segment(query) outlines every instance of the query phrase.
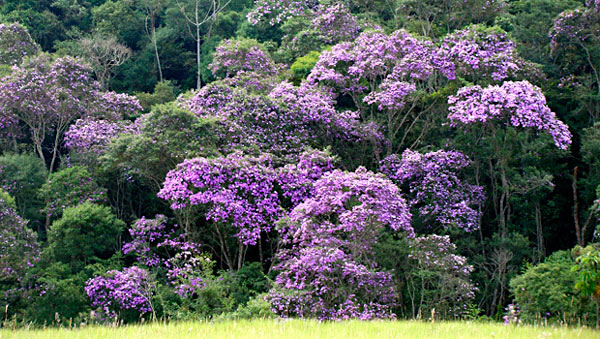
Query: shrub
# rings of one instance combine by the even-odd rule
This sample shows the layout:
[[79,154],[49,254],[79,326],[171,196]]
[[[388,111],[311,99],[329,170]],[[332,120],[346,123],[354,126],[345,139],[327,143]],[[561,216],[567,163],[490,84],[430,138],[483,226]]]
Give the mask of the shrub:
[[594,311],[593,305],[589,299],[583,297],[575,288],[577,282],[578,274],[572,271],[575,261],[568,251],[558,251],[549,256],[543,263],[527,267],[522,274],[510,280],[510,288],[520,309],[520,316],[522,320],[530,322],[543,319],[548,319],[552,321],[567,321],[573,323],[579,320],[590,318]]
[[119,248],[120,233],[125,229],[125,223],[114,216],[108,207],[96,205],[89,202],[73,207],[68,208],[63,212],[63,216],[52,224],[48,232],[48,239],[49,249],[53,258],[58,261],[68,264],[76,271],[87,264],[96,262],[100,259],[109,259]]

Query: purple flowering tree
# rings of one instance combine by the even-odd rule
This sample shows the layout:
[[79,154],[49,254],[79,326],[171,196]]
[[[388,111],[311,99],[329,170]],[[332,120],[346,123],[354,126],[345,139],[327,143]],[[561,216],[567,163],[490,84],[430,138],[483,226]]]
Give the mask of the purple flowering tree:
[[445,37],[438,51],[441,59],[449,60],[453,61],[452,64],[446,64],[452,68],[446,72],[455,72],[457,76],[465,77],[472,80],[476,80],[490,78],[495,81],[501,81],[512,75],[516,74],[520,69],[521,60],[518,55],[516,49],[516,44],[509,38],[505,32],[497,28],[490,28],[480,25],[473,25]]
[[153,278],[147,270],[133,266],[119,271],[115,270],[109,271],[103,276],[98,276],[91,279],[86,282],[85,291],[91,302],[92,306],[98,308],[102,313],[101,317],[104,316],[112,320],[118,319],[121,312],[129,310],[137,311],[141,314],[152,313],[156,319],[154,306],[152,302],[152,298],[156,289],[155,283]]
[[[11,122],[19,121],[28,129],[37,154],[45,161],[47,151],[51,153],[50,170],[54,170],[63,134],[73,121],[87,114],[94,105],[99,86],[97,82],[92,78],[91,69],[77,60],[69,57],[60,58],[52,62],[47,55],[41,55],[18,67],[13,68],[12,74],[3,80],[0,86],[0,106],[4,112],[10,116]],[[44,142],[49,134],[54,138],[49,151],[44,147]]]
[[271,58],[267,50],[260,44],[256,40],[243,38],[231,39],[223,41],[217,48],[213,56],[213,61],[209,66],[209,68],[215,76],[222,78],[233,77],[239,72],[255,72],[262,75],[271,76],[276,75],[279,71],[277,66]]
[[505,234],[510,212],[509,202],[512,194],[518,193],[523,194],[544,186],[551,185],[547,177],[543,175],[529,178],[529,187],[511,184],[509,172],[510,152],[505,151],[508,146],[507,138],[520,131],[529,137],[541,133],[547,134],[554,140],[554,144],[558,149],[566,150],[571,143],[571,134],[567,125],[560,121],[547,105],[545,97],[539,88],[526,81],[520,82],[509,82],[484,88],[476,86],[462,88],[455,96],[451,96],[447,101],[450,105],[448,118],[451,126],[460,128],[471,134],[476,136],[477,144],[471,147],[484,146],[492,153],[485,156],[489,159],[489,175],[494,181],[498,180],[496,188],[500,192],[492,192],[493,200],[501,231]]
[[332,96],[320,88],[306,84],[297,87],[287,82],[280,83],[268,91],[266,95],[249,91],[245,88],[230,85],[228,81],[219,81],[206,86],[198,91],[190,98],[180,97],[179,105],[194,112],[201,118],[218,120],[222,127],[220,138],[223,142],[222,153],[228,153],[240,149],[249,154],[271,153],[275,161],[288,163],[296,161],[306,147],[321,148],[331,145],[337,150],[344,148],[336,145],[358,144],[363,147],[381,144],[383,139],[378,127],[372,123],[362,123],[355,112],[338,112],[335,108]]
[[454,96],[449,97],[448,101],[450,105],[448,118],[452,127],[467,127],[473,125],[482,125],[492,133],[498,128],[503,125],[525,130],[530,129],[549,134],[553,139],[555,144],[559,149],[566,150],[571,143],[571,134],[566,124],[559,120],[554,112],[547,106],[546,99],[540,88],[525,81],[518,82],[506,82],[498,86],[489,86],[485,88],[478,86],[464,87]]
[[470,159],[462,153],[453,151],[440,151],[424,153],[409,150],[405,150],[400,158],[395,155],[390,156],[382,162],[381,171],[402,187],[407,187],[406,196],[412,209],[414,218],[413,226],[418,219],[420,225],[431,230],[435,230],[440,226],[444,228],[455,227],[468,232],[476,230],[480,228],[481,207],[484,201],[483,187],[469,184],[461,174],[471,163]]
[[[539,251],[543,251],[543,224],[541,209],[544,197],[553,189],[552,176],[544,170],[542,162],[561,155],[571,145],[571,134],[568,128],[547,105],[545,97],[540,89],[526,81],[505,82],[501,85],[495,85],[484,88],[477,86],[466,87],[459,90],[457,94],[448,98],[450,125],[464,131],[456,136],[457,148],[463,150],[473,161],[474,180],[476,184],[488,181],[490,189],[487,194],[490,198],[485,207],[490,213],[497,226],[498,237],[504,241],[509,238],[509,227],[518,225],[510,218],[514,213],[512,203],[519,198],[530,206],[532,221],[536,225]],[[507,292],[506,279],[507,270],[501,270],[489,288],[493,288],[495,297],[491,305],[492,309],[504,304]],[[512,258],[512,253],[506,250],[491,254],[498,257],[496,269],[500,269],[509,263]]]
[[296,164],[289,164],[278,169],[278,181],[281,188],[283,197],[289,199],[293,208],[308,198],[314,196],[315,192],[314,183],[324,175],[334,170],[335,168],[336,159],[328,152],[312,150],[303,153]]
[[289,217],[279,222],[279,229],[285,249],[280,250],[277,257],[279,264],[274,268],[280,272],[275,281],[275,286],[268,297],[275,312],[283,316],[314,317],[321,319],[333,319],[356,318],[366,319],[394,317],[390,309],[395,303],[396,297],[390,273],[378,272],[373,256],[373,246],[383,229],[406,232],[409,236],[413,234],[410,224],[411,216],[407,203],[402,197],[397,186],[381,175],[377,175],[362,168],[354,172],[345,172],[337,170],[327,173],[315,182],[313,196],[294,208]]
[[275,25],[280,24],[293,17],[306,15],[318,8],[319,2],[318,0],[285,0],[281,1],[273,0],[259,0],[255,2],[255,7],[248,15],[248,20],[251,24],[255,25],[261,22],[265,22],[271,25]]
[[[257,157],[246,157],[239,153],[234,153],[227,156],[212,159],[198,158],[185,161],[168,173],[158,197],[170,202],[173,210],[177,212],[183,223],[186,235],[198,231],[193,229],[195,216],[200,211],[204,212],[203,222],[197,222],[204,227],[213,229],[221,250],[217,255],[223,260],[230,269],[240,269],[244,262],[244,255],[248,246],[257,244],[261,238],[261,233],[271,231],[275,223],[281,216],[283,212],[278,194],[275,190],[277,175],[271,164],[270,158],[266,156]],[[237,241],[237,248],[232,249],[228,245],[231,235]]]
[[132,240],[122,246],[123,254],[135,254],[138,264],[157,274],[159,270],[164,271],[170,284],[175,287],[175,293],[182,297],[191,296],[195,290],[203,286],[202,273],[203,260],[200,251],[200,245],[186,240],[186,234],[176,231],[177,225],[173,228],[169,228],[167,224],[168,219],[163,215],[157,215],[155,219],[147,219],[143,217],[135,223],[129,231]]
[[577,96],[578,101],[582,103],[585,111],[589,112],[592,122],[597,122],[600,117],[600,102],[597,98],[600,94],[600,38],[600,3],[595,0],[586,0],[584,7],[562,12],[555,21],[553,26],[549,33],[551,40],[551,53],[560,67],[563,77],[560,87],[567,88],[574,91]]
[[469,277],[473,270],[473,266],[467,264],[467,258],[456,254],[457,250],[456,245],[451,242],[449,236],[441,236],[433,234],[416,238],[409,240],[409,271],[406,276],[407,290],[412,307],[412,316],[415,317],[419,314],[431,314],[432,310],[438,314],[448,318],[457,318],[467,311],[468,304],[474,299],[477,289]]
[[[424,95],[438,89],[441,81],[454,79],[453,64],[439,53],[432,42],[416,38],[403,29],[388,35],[380,30],[362,32],[353,42],[343,42],[332,47],[331,51],[324,51],[307,79],[310,84],[317,84],[328,88],[339,97],[349,96],[363,121],[373,121],[386,126],[387,154],[399,151],[409,141],[411,133],[424,122],[430,107],[424,106],[424,101],[420,100]],[[420,133],[427,132],[425,127]]]
[[8,24],[0,24],[0,64],[9,65],[18,65],[28,56],[32,56],[38,54],[41,50],[39,46],[32,38],[25,27],[17,23]]
[[0,298],[10,305],[15,299],[19,297],[19,292],[23,285],[26,272],[38,261],[40,253],[40,246],[37,240],[37,236],[27,226],[27,221],[22,218],[17,214],[13,199],[7,194],[0,189],[0,291],[1,293]]

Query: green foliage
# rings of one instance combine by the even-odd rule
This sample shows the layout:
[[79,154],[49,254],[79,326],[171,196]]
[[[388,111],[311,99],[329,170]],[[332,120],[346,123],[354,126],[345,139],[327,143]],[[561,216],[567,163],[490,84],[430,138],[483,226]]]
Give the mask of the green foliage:
[[566,320],[574,324],[581,319],[590,319],[593,309],[591,302],[575,289],[575,285],[578,279],[577,274],[571,269],[575,262],[569,251],[558,251],[550,256],[542,263],[527,267],[522,274],[510,280],[510,288],[520,309],[520,317],[525,321],[538,321],[545,318],[554,321]]
[[298,86],[308,75],[315,65],[319,59],[321,53],[314,51],[312,51],[307,54],[299,58],[291,65],[290,69],[292,73],[292,79],[294,84]]
[[174,168],[183,160],[197,156],[209,156],[215,154],[217,141],[216,133],[219,129],[217,121],[209,119],[203,119],[179,107],[173,103],[154,106],[151,113],[143,117],[141,133],[134,135],[123,135],[112,142],[106,155],[102,157],[105,172],[117,168],[134,170],[131,174],[144,178],[158,191],[168,171]]
[[106,201],[106,191],[98,185],[94,179],[84,167],[78,166],[74,166],[51,174],[47,182],[43,184],[39,191],[39,198],[45,201],[44,213],[46,213],[47,221],[54,220],[60,217],[65,208],[72,207],[87,201],[95,203],[101,203]]
[[16,209],[16,204],[15,200],[10,194],[5,191],[1,189],[0,190],[0,201],[4,201],[9,208]]
[[96,205],[88,202],[74,207],[70,207],[64,210],[62,217],[51,225],[48,231],[48,248],[54,260],[67,264],[75,271],[82,268],[86,265],[95,263],[102,259],[108,259],[120,249],[120,236],[125,228],[125,223],[114,216],[109,207]]
[[163,104],[174,101],[176,98],[176,89],[172,81],[164,81],[163,82],[159,82],[155,85],[153,93],[146,93],[142,92],[136,93],[138,99],[144,110],[149,111],[155,105],[159,104]]
[[575,262],[577,264],[573,267],[573,271],[578,273],[576,287],[585,296],[590,296],[596,299],[597,301],[600,300],[600,249],[598,244],[593,244],[583,248],[576,248],[575,251],[578,255]]
[[6,154],[0,157],[0,188],[5,190],[14,198],[18,212],[26,219],[30,220],[31,227],[37,228],[43,224],[43,216],[40,212],[44,204],[42,199],[38,197],[37,192],[46,181],[47,175],[46,167],[40,158],[32,154]]

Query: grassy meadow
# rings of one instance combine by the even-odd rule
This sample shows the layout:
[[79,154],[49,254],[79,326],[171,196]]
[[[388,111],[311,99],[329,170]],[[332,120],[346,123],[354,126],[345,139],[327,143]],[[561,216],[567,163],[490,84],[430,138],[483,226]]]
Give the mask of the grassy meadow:
[[91,327],[74,329],[56,328],[40,329],[0,330],[0,339],[17,338],[47,339],[78,338],[152,339],[209,338],[250,338],[254,339],[273,338],[338,338],[342,339],[359,338],[427,338],[432,339],[457,338],[600,338],[600,333],[591,329],[581,328],[518,326],[508,326],[498,323],[460,322],[438,322],[434,323],[413,321],[381,321],[365,322],[357,321],[325,322],[298,320],[253,320],[247,321],[200,322],[181,322],[165,324],[155,323],[114,328],[108,327]]

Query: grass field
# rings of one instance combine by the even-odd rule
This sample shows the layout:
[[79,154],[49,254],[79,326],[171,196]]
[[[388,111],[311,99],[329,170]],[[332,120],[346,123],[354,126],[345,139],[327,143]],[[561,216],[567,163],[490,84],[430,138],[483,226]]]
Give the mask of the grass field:
[[227,321],[211,323],[205,322],[187,322],[164,324],[158,323],[115,328],[103,327],[92,327],[77,329],[4,330],[0,330],[0,338],[42,338],[46,339],[73,338],[157,339],[167,338],[171,339],[188,338],[250,338],[254,339],[273,338],[338,338],[342,339],[361,338],[426,338],[430,339],[447,338],[592,338],[600,338],[600,333],[591,329],[523,326],[507,326],[495,323],[455,322],[440,322],[433,324],[425,322],[407,321],[387,321],[365,322],[356,321],[334,322],[324,322],[296,320],[257,320],[253,321]]

